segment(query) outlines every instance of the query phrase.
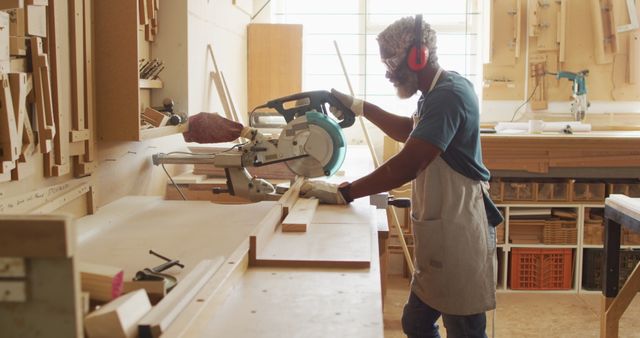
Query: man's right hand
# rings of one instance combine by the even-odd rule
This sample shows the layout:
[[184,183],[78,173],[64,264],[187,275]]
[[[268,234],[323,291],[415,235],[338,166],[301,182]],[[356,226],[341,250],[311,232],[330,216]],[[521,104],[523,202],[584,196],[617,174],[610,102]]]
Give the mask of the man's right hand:
[[[343,93],[335,89],[331,89],[331,94],[336,98],[343,104],[348,107],[353,111],[356,116],[363,116],[364,101]],[[343,119],[343,112],[336,107],[330,106],[329,110],[339,119]]]

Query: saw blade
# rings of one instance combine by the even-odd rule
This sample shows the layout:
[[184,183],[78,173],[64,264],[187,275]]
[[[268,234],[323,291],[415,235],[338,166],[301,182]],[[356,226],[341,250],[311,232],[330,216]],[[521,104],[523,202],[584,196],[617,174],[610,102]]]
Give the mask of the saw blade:
[[301,144],[303,152],[309,155],[306,157],[288,161],[286,163],[290,170],[298,175],[309,177],[318,177],[327,175],[324,168],[331,159],[333,155],[333,143],[330,135],[325,130],[318,126],[312,124],[308,124],[308,131],[302,132],[307,135],[300,135],[300,139],[304,138],[305,142]]

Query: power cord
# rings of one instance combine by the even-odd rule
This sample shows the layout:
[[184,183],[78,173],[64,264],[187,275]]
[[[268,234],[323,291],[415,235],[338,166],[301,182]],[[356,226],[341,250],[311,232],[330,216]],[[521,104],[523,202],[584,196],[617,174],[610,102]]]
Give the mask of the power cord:
[[[245,143],[236,144],[229,148],[215,153],[198,153],[188,152],[176,151],[167,153],[166,155],[179,154],[191,156],[196,156],[209,155],[215,158],[219,154],[227,152],[244,145],[248,144],[250,142],[243,142]],[[185,195],[169,173],[166,168],[164,163],[162,163],[161,166],[163,170],[169,179],[180,195],[182,199],[186,201],[187,199]]]
[[513,122],[515,117],[519,110],[529,102],[534,95],[539,86],[537,83],[529,97],[527,98],[525,102],[524,102],[515,110],[513,114],[510,122]]

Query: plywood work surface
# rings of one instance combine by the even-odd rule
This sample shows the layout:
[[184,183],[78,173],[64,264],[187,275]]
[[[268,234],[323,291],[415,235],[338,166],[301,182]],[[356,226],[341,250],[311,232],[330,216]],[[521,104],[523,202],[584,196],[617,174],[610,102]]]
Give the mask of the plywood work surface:
[[131,196],[123,198],[103,207],[95,215],[83,217],[77,222],[78,230],[78,251],[77,258],[82,261],[104,264],[124,268],[124,280],[131,280],[137,271],[146,267],[150,268],[162,264],[162,260],[147,253],[150,249],[172,259],[179,259],[185,266],[184,270],[174,267],[166,271],[168,274],[185,275],[202,259],[220,256],[225,257],[236,249],[276,202],[263,202],[245,205],[219,205],[202,201],[165,201],[158,197]]
[[[377,236],[372,236],[376,229],[369,224],[369,252],[371,259],[371,267],[367,269],[273,268],[253,267],[248,269],[221,305],[205,309],[194,321],[183,337],[281,337],[285,336],[308,337],[383,337],[382,307],[380,297],[381,292]],[[310,231],[328,225],[311,223]],[[335,238],[315,239],[327,245],[326,240],[335,240]],[[328,226],[337,227],[341,225],[335,224]],[[353,225],[342,224],[345,228]],[[302,235],[312,235],[313,231]]]
[[304,233],[296,233],[276,232],[260,253],[258,258],[269,260],[288,260],[300,262],[307,262],[310,266],[315,262],[364,262],[370,262],[371,256],[371,224],[311,224]]

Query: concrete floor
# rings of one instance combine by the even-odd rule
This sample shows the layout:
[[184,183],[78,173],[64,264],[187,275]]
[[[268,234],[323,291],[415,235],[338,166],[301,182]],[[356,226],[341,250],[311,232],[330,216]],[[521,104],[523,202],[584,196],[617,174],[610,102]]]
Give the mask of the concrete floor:
[[[599,337],[600,294],[579,294],[537,293],[497,293],[497,308],[495,318],[495,338],[518,338],[551,337],[574,338]],[[406,337],[402,332],[400,319],[402,314],[402,310],[408,294],[409,279],[399,277],[389,277],[384,312],[385,338]],[[640,337],[640,296],[637,296],[623,316],[620,322],[619,337]],[[487,314],[487,337],[492,337],[492,327],[493,312]],[[442,337],[446,337],[445,329],[440,320],[441,333]]]

